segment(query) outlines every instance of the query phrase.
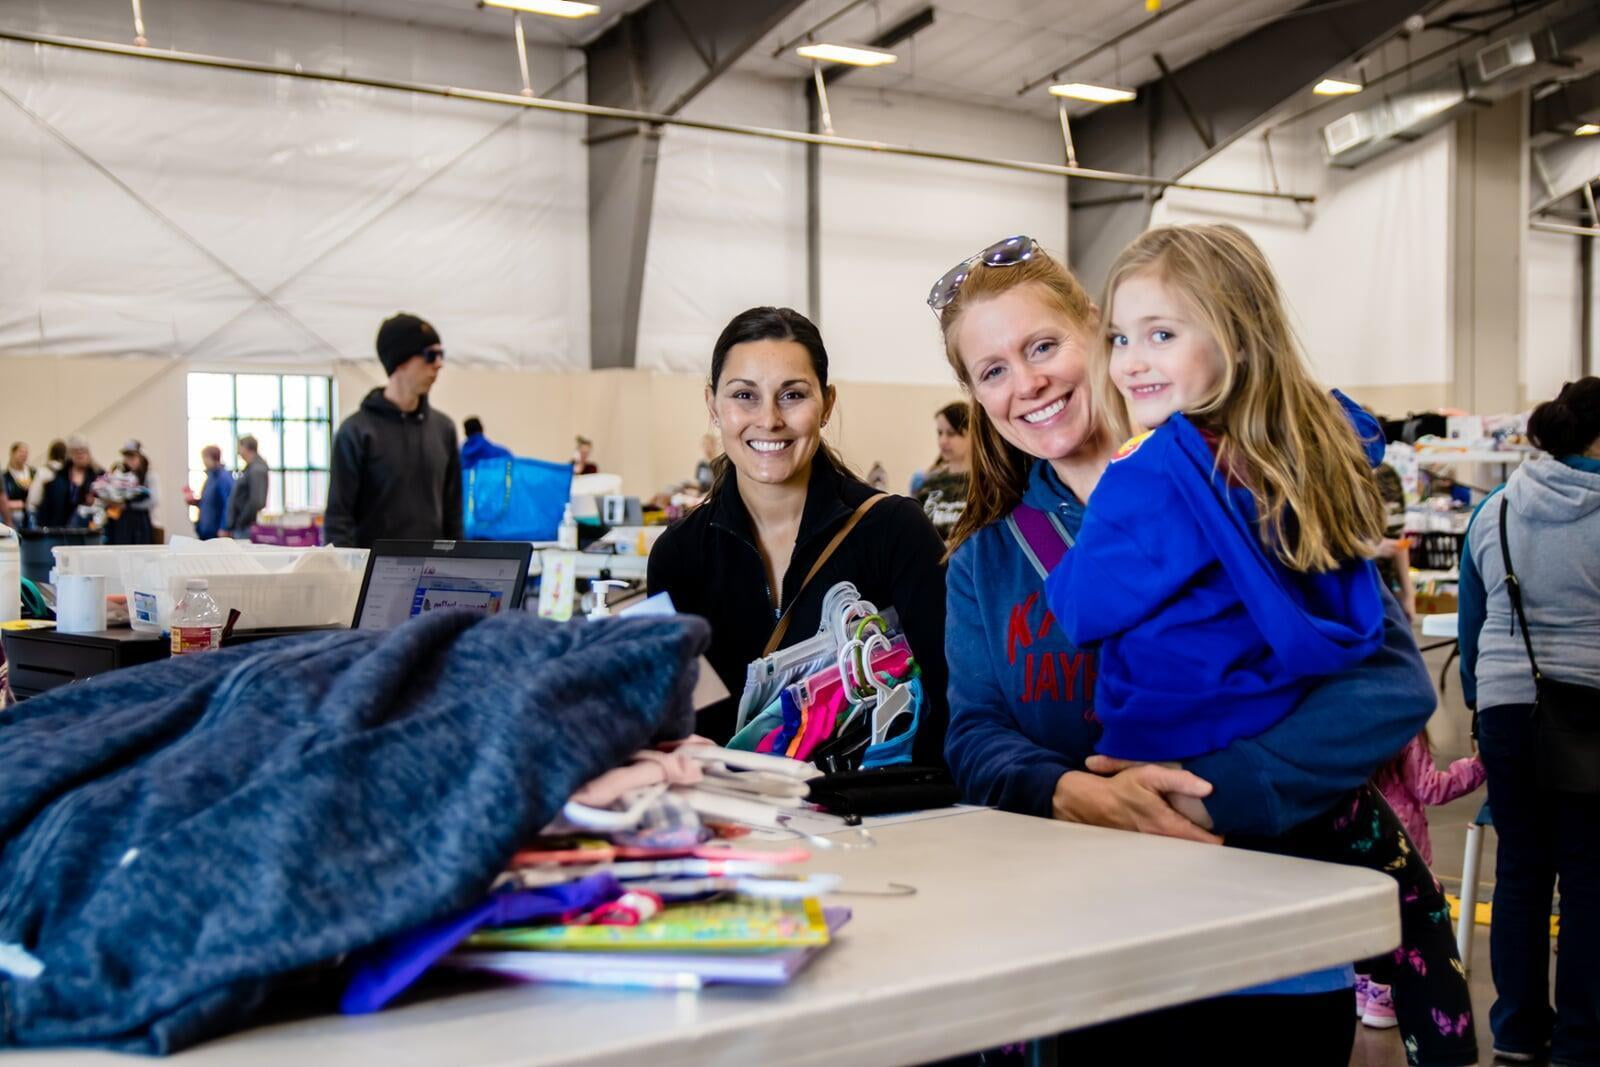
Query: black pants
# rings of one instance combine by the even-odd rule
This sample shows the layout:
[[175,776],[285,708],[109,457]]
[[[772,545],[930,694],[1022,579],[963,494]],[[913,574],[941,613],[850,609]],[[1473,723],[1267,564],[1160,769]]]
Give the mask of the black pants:
[[1283,1067],[1348,1067],[1355,1038],[1354,995],[1350,989],[1331,993],[1303,995],[1250,995],[1221,997],[1164,1010],[1060,1036],[1057,1048],[1058,1067],[1097,1067],[1101,1065],[1189,1064],[1222,1063],[1239,1067]]
[[[1498,841],[1493,916],[1490,933],[1492,971],[1498,999],[1489,1014],[1497,1048],[1534,1054],[1549,1043],[1553,1061],[1576,1065],[1600,1064],[1600,797],[1555,794],[1540,787],[1533,752],[1534,730],[1529,705],[1503,705],[1481,710],[1479,718],[1480,751],[1488,774],[1488,797]],[[1555,1010],[1551,1009],[1549,978],[1549,916],[1558,877],[1561,897],[1560,952],[1556,965]]]
[[1273,839],[1228,842],[1257,850],[1362,867],[1389,875],[1400,885],[1401,947],[1370,970],[1374,979],[1390,986],[1398,1025],[1408,1061],[1414,1067],[1461,1067],[1478,1063],[1478,1053],[1469,988],[1452,930],[1448,904],[1436,879],[1411,843],[1397,817],[1377,789],[1369,784],[1351,794],[1331,811]]

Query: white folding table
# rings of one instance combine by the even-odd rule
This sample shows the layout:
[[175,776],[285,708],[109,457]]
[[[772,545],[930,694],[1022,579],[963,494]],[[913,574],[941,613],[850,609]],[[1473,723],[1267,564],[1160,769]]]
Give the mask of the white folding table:
[[[828,901],[853,907],[854,919],[824,953],[786,989],[711,988],[697,992],[619,991],[577,987],[521,986],[430,999],[367,1018],[324,1017],[241,1033],[179,1055],[180,1067],[368,1067],[534,1067],[540,1065],[659,1067],[913,1064],[1098,1023],[1382,953],[1399,941],[1396,882],[1368,871],[979,810],[876,828],[876,849],[816,852],[809,867],[844,875],[846,888],[869,894],[895,883],[916,887],[914,896],[843,895]],[[4,1067],[126,1067],[136,1061],[100,1053],[8,1053]]]

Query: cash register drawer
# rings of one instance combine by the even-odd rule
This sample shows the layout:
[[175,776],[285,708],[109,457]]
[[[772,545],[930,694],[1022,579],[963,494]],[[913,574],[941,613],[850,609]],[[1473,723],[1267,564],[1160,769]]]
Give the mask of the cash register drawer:
[[105,637],[97,635],[62,635],[51,630],[7,631],[3,638],[13,694],[22,699],[105,672],[154,660],[167,654],[166,644],[157,635],[131,640],[124,637]]
[[[10,667],[11,688],[17,699],[24,699],[58,687],[111,671],[164,659],[169,655],[170,642],[160,636],[124,629],[84,634],[62,634],[50,629],[4,631],[3,638],[6,659]],[[337,630],[343,627],[314,627],[283,630],[256,630],[232,634],[223,643],[224,647],[325,630]]]

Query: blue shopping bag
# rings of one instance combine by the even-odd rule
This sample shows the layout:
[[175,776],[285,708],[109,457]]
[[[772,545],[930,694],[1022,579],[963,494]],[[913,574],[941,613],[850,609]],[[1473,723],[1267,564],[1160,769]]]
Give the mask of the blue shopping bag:
[[556,463],[521,457],[483,459],[463,471],[465,537],[470,540],[555,541],[571,492],[572,470],[570,463]]

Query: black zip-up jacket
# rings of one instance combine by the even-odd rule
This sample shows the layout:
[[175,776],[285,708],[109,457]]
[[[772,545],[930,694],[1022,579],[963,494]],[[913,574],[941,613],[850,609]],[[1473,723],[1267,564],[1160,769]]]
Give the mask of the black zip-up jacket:
[[[839,581],[852,581],[863,597],[882,609],[894,607],[923,674],[926,700],[913,754],[918,764],[942,765],[948,710],[946,697],[944,544],[917,502],[907,497],[891,497],[870,509],[796,601],[801,583],[834,534],[875,490],[835,468],[820,451],[813,465],[798,538],[783,585],[780,610],[792,610],[792,620],[782,645],[787,648],[817,635],[825,593]],[[731,738],[749,663],[761,657],[777,621],[754,531],[737,487],[737,473],[730,468],[725,484],[703,505],[664,533],[655,545],[648,563],[649,593],[669,592],[679,612],[703,617],[712,625],[712,644],[706,656],[734,697],[700,712],[695,731],[720,743]]]
[[415,412],[402,412],[376,387],[364,399],[359,410],[341,423],[334,444],[325,526],[328,541],[337,546],[370,548],[377,539],[461,539],[463,526],[461,469],[455,425],[447,415],[431,408],[425,395]]

